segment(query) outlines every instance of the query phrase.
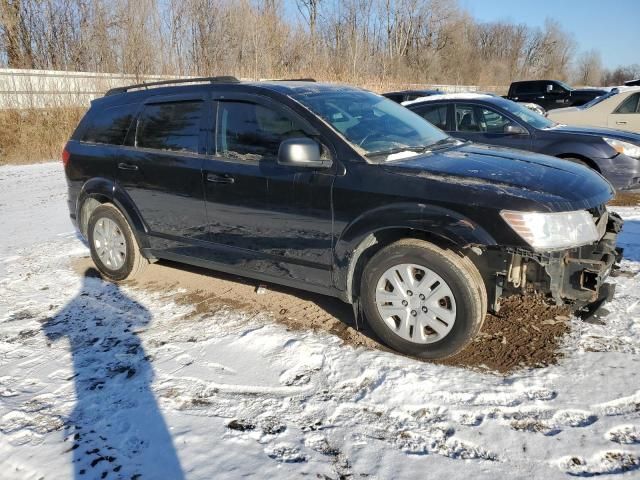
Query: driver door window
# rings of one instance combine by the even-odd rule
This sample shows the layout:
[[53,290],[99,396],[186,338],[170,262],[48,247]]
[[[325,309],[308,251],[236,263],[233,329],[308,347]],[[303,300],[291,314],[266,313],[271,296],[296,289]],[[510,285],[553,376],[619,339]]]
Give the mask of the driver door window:
[[294,118],[280,111],[247,101],[219,101],[217,120],[217,126],[216,143],[217,155],[234,159],[246,161],[276,161],[280,144],[285,139],[310,136],[302,124]]
[[505,133],[505,127],[514,123],[503,115],[490,109],[479,108],[480,124],[480,128],[482,132],[494,134],[500,134]]

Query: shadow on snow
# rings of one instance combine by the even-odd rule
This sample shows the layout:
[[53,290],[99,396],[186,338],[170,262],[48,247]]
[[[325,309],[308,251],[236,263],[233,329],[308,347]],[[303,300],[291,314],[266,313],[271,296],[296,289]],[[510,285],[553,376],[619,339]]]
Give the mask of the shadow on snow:
[[170,435],[151,388],[154,373],[136,331],[147,326],[152,318],[147,309],[123,293],[116,285],[102,281],[96,269],[87,269],[81,290],[63,309],[42,326],[49,341],[56,341],[67,337],[73,362],[76,402],[74,410],[66,420],[65,427],[69,449],[73,454],[73,466],[75,478],[124,478],[128,479],[161,478],[179,480],[185,478]]

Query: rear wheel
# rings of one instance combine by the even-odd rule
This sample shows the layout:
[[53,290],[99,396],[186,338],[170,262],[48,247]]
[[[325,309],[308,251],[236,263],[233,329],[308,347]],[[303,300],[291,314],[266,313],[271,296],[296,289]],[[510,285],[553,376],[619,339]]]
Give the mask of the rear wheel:
[[102,204],[94,209],[89,219],[88,226],[88,238],[91,256],[98,270],[106,277],[115,281],[131,279],[141,272],[148,262],[141,254],[136,240],[128,223],[120,211],[111,204]]
[[479,273],[471,261],[467,258],[424,241],[412,239],[406,239],[394,243],[380,250],[368,263],[363,272],[361,290],[362,305],[369,324],[379,337],[389,346],[403,353],[429,359],[442,359],[457,353],[469,343],[481,328],[486,311],[486,289]]

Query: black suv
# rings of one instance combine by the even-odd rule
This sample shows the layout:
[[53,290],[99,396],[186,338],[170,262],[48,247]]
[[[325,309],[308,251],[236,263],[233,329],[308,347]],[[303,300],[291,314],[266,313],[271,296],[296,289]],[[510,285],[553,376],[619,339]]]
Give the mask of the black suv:
[[508,94],[505,98],[519,102],[530,102],[541,106],[548,111],[557,108],[582,105],[608,92],[606,90],[586,88],[588,89],[576,89],[562,82],[555,80],[534,80],[532,81],[523,81],[513,82],[510,86]]
[[185,81],[183,85],[144,85],[114,90],[94,102],[63,151],[71,217],[88,241],[94,263],[106,277],[118,281],[130,278],[150,261],[169,259],[331,295],[353,304],[358,319],[362,313],[382,340],[397,350],[429,359],[452,355],[468,344],[481,327],[487,309],[497,311],[502,294],[535,290],[548,292],[555,301],[581,306],[600,299],[608,290],[603,283],[619,255],[614,243],[623,221],[604,207],[614,191],[601,176],[585,167],[538,154],[494,149],[455,140],[409,110],[381,96],[356,88],[307,82],[242,82],[226,77]]

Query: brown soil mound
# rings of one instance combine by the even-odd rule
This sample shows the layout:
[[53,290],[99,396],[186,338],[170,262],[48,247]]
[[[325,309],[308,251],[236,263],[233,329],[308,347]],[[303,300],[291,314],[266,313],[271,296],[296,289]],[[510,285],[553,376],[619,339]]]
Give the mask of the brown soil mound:
[[549,305],[542,295],[532,295],[526,297],[514,296],[502,300],[500,313],[496,315],[488,314],[481,332],[471,344],[460,353],[442,362],[448,365],[458,365],[491,370],[503,373],[526,367],[541,367],[556,363],[559,353],[559,345],[563,337],[569,330],[568,322],[570,313],[568,307]]
[[[180,289],[184,291],[170,297],[176,303],[193,306],[193,317],[227,308],[239,309],[253,316],[268,311],[276,321],[296,330],[312,330],[325,331],[340,337],[345,343],[356,346],[387,350],[366,325],[360,325],[360,330],[356,330],[352,307],[339,300],[333,298],[270,284],[258,289],[260,282],[226,274],[177,264],[163,262],[150,265],[142,275],[127,285],[149,291],[164,292]],[[505,374],[519,368],[546,366],[555,362],[558,356],[558,347],[562,337],[569,329],[567,322],[569,313],[566,307],[549,306],[541,296],[530,296],[525,298],[515,296],[503,300],[499,316],[487,315],[482,331],[473,343],[457,355],[440,363],[447,365],[480,368]],[[89,257],[75,260],[74,267],[80,274],[93,265]]]

